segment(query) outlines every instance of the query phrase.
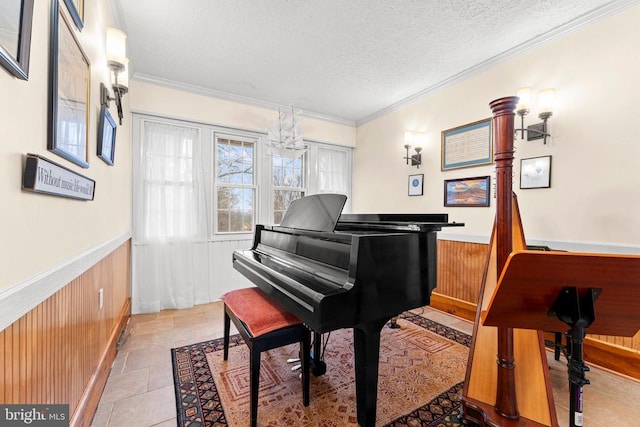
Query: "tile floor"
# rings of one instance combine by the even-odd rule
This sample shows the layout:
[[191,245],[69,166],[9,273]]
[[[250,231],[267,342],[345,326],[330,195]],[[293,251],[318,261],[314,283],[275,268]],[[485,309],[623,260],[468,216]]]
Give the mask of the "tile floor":
[[[176,426],[176,415],[170,349],[181,346],[220,337],[223,333],[223,309],[220,301],[184,310],[169,310],[158,313],[132,316],[127,331],[129,335],[117,355],[92,424],[95,427],[119,427]],[[610,427],[615,426],[640,427],[640,382],[593,367],[586,377],[592,382],[584,388],[585,427]],[[560,426],[568,426],[569,396],[565,358],[557,362],[549,351],[549,360],[554,397]],[[472,323],[426,307],[415,311],[423,316],[470,334],[472,330]]]

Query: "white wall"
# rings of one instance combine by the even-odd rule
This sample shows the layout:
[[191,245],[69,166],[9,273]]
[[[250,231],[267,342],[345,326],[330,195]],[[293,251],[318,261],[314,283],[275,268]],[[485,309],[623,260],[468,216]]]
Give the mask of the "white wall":
[[[135,112],[158,115],[166,117],[259,132],[266,132],[267,126],[276,119],[278,114],[277,110],[248,105],[172,88],[157,84],[133,80],[131,84],[131,109]],[[355,146],[356,131],[355,127],[308,117],[303,117],[300,123],[300,129],[306,139],[351,147]]]
[[[495,199],[490,208],[443,208],[443,179],[482,176],[494,176],[493,165],[440,172],[441,131],[492,116],[488,104],[495,99],[514,94],[519,87],[530,86],[536,91],[548,87],[556,88],[556,107],[549,123],[553,138],[544,146],[541,140],[528,142],[516,139],[516,158],[514,162],[514,190],[518,196],[527,241],[547,241],[560,248],[569,241],[615,251],[640,253],[640,139],[634,127],[640,113],[640,57],[637,53],[640,39],[640,5],[546,44],[455,85],[448,87],[358,127],[357,147],[354,152],[353,203],[354,212],[448,212],[450,220],[465,223],[466,227],[446,230],[448,235],[480,236],[485,239],[490,234],[495,213]],[[552,155],[551,189],[518,189],[520,158]],[[407,166],[404,160],[404,129],[426,131],[428,141],[423,152],[424,165],[419,169]],[[424,173],[424,197],[407,197],[407,177],[415,173]],[[526,124],[538,123],[534,98]]]
[[[267,126],[277,118],[277,110],[260,107],[216,98],[190,91],[168,87],[162,82],[157,83],[133,79],[130,86],[131,108],[134,112],[242,130],[266,133]],[[247,249],[252,245],[253,235],[241,235],[237,239],[229,238],[209,242],[209,282],[203,296],[195,303],[204,303],[217,299],[225,292],[247,286],[248,280],[232,268],[232,254],[235,249]],[[299,126],[305,139],[351,147],[355,146],[356,134],[356,127],[303,116]],[[136,257],[138,248],[134,241],[133,252],[133,287],[134,300],[138,283],[136,279]],[[145,310],[134,301],[132,309],[135,315],[138,309]],[[134,141],[134,147],[138,147],[138,141]]]
[[[54,270],[78,256],[130,231],[131,181],[130,115],[126,116],[122,126],[118,128],[114,166],[109,166],[96,156],[97,123],[100,107],[99,82],[109,82],[104,49],[105,27],[113,25],[113,19],[108,0],[85,1],[85,28],[76,34],[91,64],[90,113],[88,151],[90,168],[83,169],[47,150],[47,105],[49,82],[49,53],[50,1],[35,0],[28,81],[19,80],[0,68],[0,90],[2,97],[0,104],[0,204],[0,304],[4,298],[2,291],[24,283],[24,281]],[[23,164],[25,153],[39,154],[96,181],[95,201],[80,201],[25,192],[21,190]],[[66,11],[64,3],[60,0],[60,6]],[[125,108],[129,100],[125,96]],[[111,114],[116,116],[115,107]]]

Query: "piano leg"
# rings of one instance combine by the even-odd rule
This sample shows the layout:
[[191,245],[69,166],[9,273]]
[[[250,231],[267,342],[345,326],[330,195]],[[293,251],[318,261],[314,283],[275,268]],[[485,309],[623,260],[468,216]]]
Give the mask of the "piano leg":
[[314,343],[311,356],[311,371],[316,377],[322,375],[326,373],[326,364],[323,359],[322,338],[322,334],[314,331],[313,333],[314,337]]
[[390,317],[354,326],[354,350],[356,386],[357,420],[360,427],[374,427],[376,418],[377,393],[379,360],[380,334],[382,328],[389,321]]

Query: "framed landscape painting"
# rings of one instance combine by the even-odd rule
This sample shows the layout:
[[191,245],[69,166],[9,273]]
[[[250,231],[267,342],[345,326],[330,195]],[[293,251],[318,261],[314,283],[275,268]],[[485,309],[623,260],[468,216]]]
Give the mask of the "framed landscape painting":
[[490,176],[479,177],[444,180],[444,207],[488,207],[490,204]]

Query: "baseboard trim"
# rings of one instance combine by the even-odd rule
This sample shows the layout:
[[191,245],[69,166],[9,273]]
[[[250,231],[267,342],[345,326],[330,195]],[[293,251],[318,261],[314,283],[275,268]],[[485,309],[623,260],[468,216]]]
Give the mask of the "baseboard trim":
[[593,364],[611,371],[625,375],[640,381],[640,352],[592,338],[587,336],[584,341],[583,346],[584,357],[586,361]]
[[[613,372],[630,377],[640,381],[640,352],[635,350],[609,343],[586,336],[583,345],[584,360],[589,363]],[[475,318],[477,304],[472,303],[452,297],[433,292],[431,296],[431,301],[430,306],[435,309],[451,314],[466,320],[473,322]]]
[[70,421],[70,427],[86,427],[90,426],[96,412],[100,399],[108,378],[111,368],[116,356],[116,345],[121,332],[126,326],[131,313],[131,300],[128,298],[121,310],[116,324],[110,334],[109,339],[97,367],[90,380]]

